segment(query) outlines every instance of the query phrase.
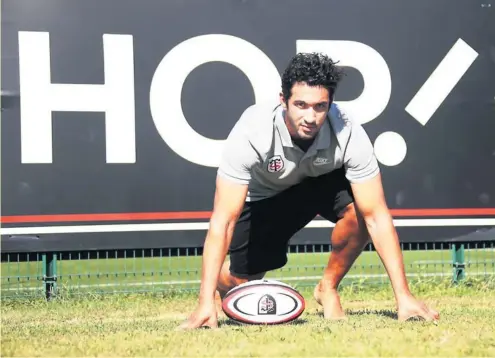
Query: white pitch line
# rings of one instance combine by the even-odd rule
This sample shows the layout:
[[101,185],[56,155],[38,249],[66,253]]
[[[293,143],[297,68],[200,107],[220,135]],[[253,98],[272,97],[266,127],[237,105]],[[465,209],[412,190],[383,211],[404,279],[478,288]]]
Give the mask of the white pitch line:
[[[150,286],[167,286],[176,285],[201,284],[201,280],[184,280],[180,281],[168,281],[152,282],[112,283],[88,285],[88,284],[79,285],[75,284],[67,287],[71,287],[72,289],[83,288],[117,287],[119,286],[123,287]],[[266,277],[267,279],[278,280],[282,282],[287,281],[298,281],[317,280],[321,279],[321,276],[301,276],[299,277],[296,276],[292,277]],[[388,274],[350,274],[345,276],[345,278],[388,278]],[[430,277],[451,276],[451,272],[447,273],[409,273],[405,276],[412,277]],[[1,291],[11,291],[34,290],[42,290],[42,287],[22,287],[16,288],[1,289]],[[495,275],[495,273],[489,272],[476,272],[472,273],[466,273],[466,276]]]
[[[184,223],[163,223],[141,224],[110,224],[88,225],[54,226],[22,227],[2,228],[0,231],[1,235],[25,235],[48,234],[71,233],[91,233],[114,232],[164,231],[208,230],[209,222],[186,222]],[[450,218],[446,219],[395,219],[393,224],[397,227],[440,227],[447,226],[451,227],[458,226],[495,226],[495,218]],[[305,228],[329,228],[335,225],[327,220],[313,220]]]

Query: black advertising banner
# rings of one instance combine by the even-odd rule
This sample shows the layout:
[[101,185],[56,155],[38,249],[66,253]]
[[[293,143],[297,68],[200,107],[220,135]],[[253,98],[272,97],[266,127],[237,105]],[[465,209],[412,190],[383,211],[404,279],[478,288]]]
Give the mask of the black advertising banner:
[[[387,199],[402,241],[438,240],[465,234],[495,225],[495,6],[486,1],[468,0],[371,1],[283,0],[207,1],[95,0],[3,0],[1,11],[1,83],[2,97],[1,148],[2,250],[80,249],[202,246],[212,205],[216,169],[223,141],[246,106],[279,96],[281,71],[296,52],[320,51],[339,61],[347,73],[335,100],[366,128],[381,166]],[[292,243],[328,243],[330,224],[317,219],[293,238]]]

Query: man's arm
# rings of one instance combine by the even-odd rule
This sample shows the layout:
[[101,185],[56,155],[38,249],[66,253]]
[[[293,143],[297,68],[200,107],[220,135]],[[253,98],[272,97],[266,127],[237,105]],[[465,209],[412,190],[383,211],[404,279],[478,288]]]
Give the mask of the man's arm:
[[[357,210],[363,217],[372,240],[390,278],[396,297],[409,294],[404,268],[403,260],[397,233],[393,224],[392,217],[386,203],[379,166],[370,140],[362,125],[348,120],[343,131],[349,135],[344,158],[344,164],[347,178],[351,184]],[[335,112],[337,116],[343,114],[340,110]]]
[[351,183],[351,187],[354,195],[357,208],[363,217],[372,240],[390,278],[397,300],[402,296],[410,294],[406,279],[402,254],[396,230],[394,226],[392,217],[386,203],[380,173],[374,177],[368,180],[357,183]]
[[218,324],[217,319],[217,313],[215,303],[215,293],[221,268],[225,259],[231,240],[236,221],[239,216],[242,209],[247,192],[248,185],[237,183],[220,175],[217,176],[213,211],[204,245],[201,284],[199,296],[199,305],[186,321],[181,324],[177,329],[193,329],[201,327],[205,327],[216,328]]
[[346,175],[351,184],[357,210],[363,217],[369,234],[390,278],[397,302],[399,320],[406,320],[411,317],[419,316],[429,320],[436,320],[440,317],[437,312],[428,308],[424,303],[417,301],[410,292],[406,279],[402,254],[398,237],[391,215],[386,203],[379,167],[369,138],[361,125],[353,123],[344,160]]
[[402,252],[401,251],[397,233],[393,223],[392,217],[386,204],[380,174],[368,180],[358,183],[350,183],[355,197],[355,204],[361,214],[364,218],[367,228],[375,247],[384,265],[389,276],[395,295],[398,308],[398,320],[403,321],[413,317],[422,317],[423,319],[436,321],[440,318],[438,312],[429,308],[422,302],[416,300],[410,292],[405,274]]
[[200,301],[213,299],[216,290],[219,273],[231,241],[234,228],[242,209],[247,195],[249,183],[251,179],[251,169],[259,160],[258,156],[251,143],[248,133],[250,129],[248,125],[252,114],[252,107],[246,110],[230,132],[225,144],[218,170],[212,216],[210,220],[210,224],[204,246],[203,257],[202,280],[200,295]]
[[234,227],[243,207],[247,192],[248,185],[235,183],[218,175],[216,183],[216,189],[214,201],[214,207],[209,228],[204,245],[200,294],[200,304],[205,301],[213,301],[220,271],[228,250],[232,238]]
[[213,207],[213,211],[204,245],[202,266],[201,283],[199,298],[199,305],[186,322],[182,323],[181,328],[190,329],[206,326],[217,327],[217,314],[215,306],[215,294],[220,272],[233,236],[235,225],[244,205],[248,190],[248,186],[251,179],[251,169],[259,160],[258,154],[253,147],[248,134],[249,128],[248,124],[252,111],[249,107],[234,126],[226,140],[217,174],[216,185]]

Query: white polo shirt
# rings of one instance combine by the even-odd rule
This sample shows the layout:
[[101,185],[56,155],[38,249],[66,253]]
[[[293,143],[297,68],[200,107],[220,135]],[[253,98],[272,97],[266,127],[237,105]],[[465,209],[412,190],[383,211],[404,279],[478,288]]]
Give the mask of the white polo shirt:
[[370,139],[361,125],[346,117],[341,108],[334,103],[330,108],[327,118],[317,135],[313,143],[306,153],[293,143],[284,121],[284,108],[276,104],[255,104],[246,109],[234,126],[226,140],[217,174],[235,182],[248,185],[247,201],[254,201],[270,197],[300,182],[306,177],[313,177],[328,173],[344,166],[347,179],[352,183],[368,180],[379,173],[379,168]]

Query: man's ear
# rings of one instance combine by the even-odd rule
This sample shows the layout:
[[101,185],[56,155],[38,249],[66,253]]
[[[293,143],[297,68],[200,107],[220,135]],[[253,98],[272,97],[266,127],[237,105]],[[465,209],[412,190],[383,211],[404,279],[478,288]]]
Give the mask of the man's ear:
[[283,93],[284,92],[280,92],[279,95],[280,102],[281,106],[285,109],[287,109],[286,103],[285,100]]
[[329,107],[333,104],[335,96],[335,90],[330,90],[329,95]]

